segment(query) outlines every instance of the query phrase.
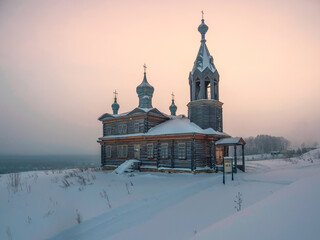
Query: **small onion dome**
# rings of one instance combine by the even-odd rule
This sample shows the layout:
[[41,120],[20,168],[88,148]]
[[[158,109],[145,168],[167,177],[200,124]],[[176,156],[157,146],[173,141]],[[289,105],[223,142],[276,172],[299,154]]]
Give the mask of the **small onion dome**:
[[202,38],[201,42],[202,41],[206,41],[205,39],[205,35],[208,30],[208,26],[204,23],[204,19],[200,20],[203,22],[199,25],[198,30],[201,34]]
[[169,108],[170,111],[172,116],[176,116],[177,107],[174,102],[174,99],[172,99],[172,103]]
[[115,115],[118,114],[119,107],[120,107],[118,103],[117,102],[117,97],[116,99],[115,97],[114,102],[112,105],[113,114]]
[[142,82],[138,87],[137,85],[136,91],[138,95],[139,99],[139,108],[152,108],[152,106],[151,102],[154,90],[153,86],[150,85],[147,80],[146,73],[145,71],[144,73],[144,77]]

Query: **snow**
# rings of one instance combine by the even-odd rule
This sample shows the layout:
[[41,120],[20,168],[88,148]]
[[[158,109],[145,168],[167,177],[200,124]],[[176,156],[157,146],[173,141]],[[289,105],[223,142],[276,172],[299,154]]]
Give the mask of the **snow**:
[[98,119],[98,120],[102,121],[109,118],[114,117],[120,117],[125,116],[129,113],[131,112],[123,112],[125,113],[117,114],[113,114],[105,113],[101,115]]
[[125,113],[116,114],[112,114],[113,117],[120,117],[125,116],[130,112],[123,112]]
[[[142,111],[148,112],[156,108],[137,108],[142,110],[144,110]],[[144,97],[146,97],[145,95]],[[148,97],[148,96],[147,95],[147,97]]]
[[138,162],[140,161],[133,159],[126,161],[114,170],[113,173],[117,174],[121,174],[129,172],[133,172],[134,170],[134,166],[136,163],[140,163]]
[[232,238],[265,240],[276,239],[318,239],[319,228],[320,210],[318,204],[320,200],[320,193],[319,189],[316,185],[320,180],[320,174],[312,174],[311,176],[295,182],[285,187],[281,190],[271,195],[265,199],[243,210],[238,213],[212,225],[195,236],[193,239],[205,240],[206,239],[234,239]]
[[[320,218],[320,210],[318,206],[320,201],[320,148],[305,154],[298,158],[251,161],[246,164],[247,172],[235,174],[235,180],[231,182],[231,175],[226,175],[226,184],[222,185],[222,173],[205,174],[179,173],[180,174],[136,172],[125,173],[124,168],[121,175],[98,169],[26,172],[20,174],[21,183],[16,190],[8,185],[9,174],[0,175],[0,239],[9,239],[8,232],[15,239],[31,239],[35,240],[46,239],[93,239],[109,239],[113,240],[128,239],[223,239],[235,238],[240,239],[318,239],[320,232],[318,225]],[[241,211],[236,212],[234,200],[239,191],[242,195],[243,202]],[[76,220],[77,212],[81,215],[82,221],[79,225]],[[65,179],[71,186],[63,187]]]

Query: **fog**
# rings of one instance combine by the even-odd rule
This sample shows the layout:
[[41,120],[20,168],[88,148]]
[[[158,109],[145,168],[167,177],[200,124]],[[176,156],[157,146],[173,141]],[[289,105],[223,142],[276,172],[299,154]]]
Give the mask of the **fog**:
[[189,100],[189,87],[188,78],[200,44],[200,35],[197,28],[201,21],[201,9],[205,12],[204,19],[210,30],[206,33],[207,45],[220,75],[220,99],[223,103],[223,113],[224,131],[233,136],[247,137],[263,134],[285,137],[296,144],[307,142],[320,141],[320,5],[319,1],[278,1],[274,0],[244,1],[134,1],[6,1],[2,0],[0,7],[0,154],[72,154],[99,153],[99,146],[96,141],[102,134],[101,124],[97,119],[102,113],[111,112],[112,92],[117,88],[121,114],[138,106],[138,98],[135,92],[143,77],[143,63],[147,64],[147,75],[149,83],[154,86],[153,106],[168,114],[171,102],[171,92],[175,93],[177,113],[187,115],[187,104]]

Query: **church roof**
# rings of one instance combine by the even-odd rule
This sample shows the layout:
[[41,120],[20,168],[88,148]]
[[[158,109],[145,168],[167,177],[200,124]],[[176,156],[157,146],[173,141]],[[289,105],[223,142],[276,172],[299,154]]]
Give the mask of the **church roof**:
[[141,136],[156,136],[160,135],[181,134],[190,134],[195,133],[213,135],[218,135],[227,137],[229,135],[225,133],[216,131],[215,130],[211,128],[203,129],[194,123],[190,122],[190,120],[183,115],[179,115],[156,126],[152,128],[146,133],[127,134],[123,135],[115,135],[105,136],[101,139],[118,138],[128,137]]
[[163,113],[156,108],[138,108],[140,107],[133,109],[132,111],[126,112],[119,114],[112,114],[106,113],[100,116],[100,117],[97,119],[101,121],[110,118],[116,118],[120,117],[127,116],[140,113],[153,113],[162,115],[166,117],[170,118],[167,114]]
[[203,42],[202,42],[199,50],[193,67],[192,72],[193,74],[197,69],[201,72],[202,72],[207,68],[213,72],[217,71],[213,63],[213,58],[210,54],[208,49],[205,43]]

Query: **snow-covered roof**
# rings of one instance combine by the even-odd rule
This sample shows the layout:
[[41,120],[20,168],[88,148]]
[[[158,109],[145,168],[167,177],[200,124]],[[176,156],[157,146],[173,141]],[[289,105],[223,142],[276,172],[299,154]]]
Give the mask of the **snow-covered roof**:
[[205,42],[202,42],[195,61],[194,64],[194,66],[192,70],[192,74],[197,69],[201,72],[202,72],[207,68],[214,72],[216,71],[216,69],[213,63],[213,58],[210,54]]
[[125,113],[117,114],[113,114],[105,113],[101,115],[98,119],[99,121],[100,119],[100,121],[105,119],[108,118],[112,118],[125,116],[129,113],[131,112],[123,112]]
[[100,116],[100,117],[97,119],[101,121],[108,118],[115,118],[130,115],[136,113],[143,112],[147,113],[152,111],[154,113],[162,114],[163,116],[168,117],[170,116],[161,112],[156,108],[140,108],[138,107],[129,112],[125,112],[120,114],[112,114],[106,113]]
[[142,111],[148,112],[156,108],[137,108],[142,110],[144,110]]
[[237,145],[241,145],[245,144],[245,141],[240,137],[235,137],[233,138],[224,138],[217,141],[216,142],[215,144],[218,145],[232,145],[236,144]]
[[204,130],[194,123],[190,122],[191,121],[187,118],[180,116],[167,121],[156,126],[150,129],[146,134],[149,135],[155,135],[172,134],[193,133],[212,134],[221,135],[225,135],[225,134],[214,130],[210,128]]
[[216,135],[225,136],[229,136],[228,134],[221,132],[215,131],[215,130],[211,128],[203,129],[194,123],[190,122],[190,120],[183,115],[179,115],[172,119],[166,121],[152,128],[146,133],[127,134],[123,135],[116,135],[104,136],[103,139],[114,138],[132,137],[137,136],[156,136],[160,135],[181,134],[198,133],[203,134]]

